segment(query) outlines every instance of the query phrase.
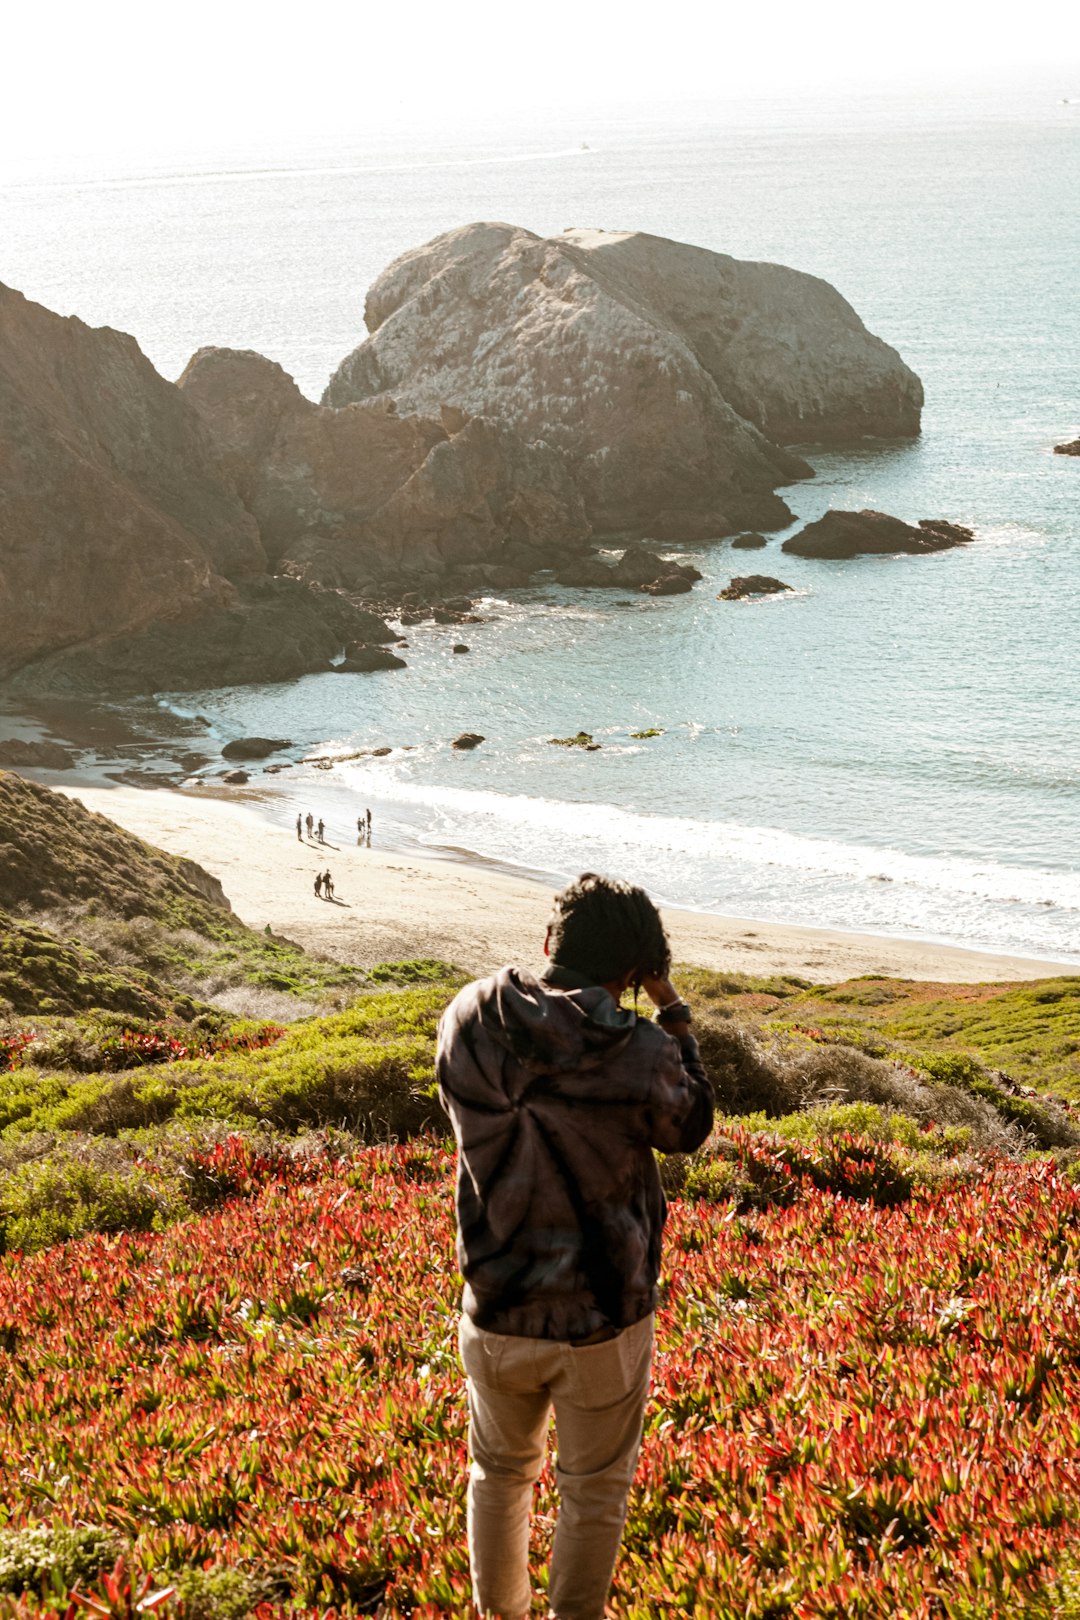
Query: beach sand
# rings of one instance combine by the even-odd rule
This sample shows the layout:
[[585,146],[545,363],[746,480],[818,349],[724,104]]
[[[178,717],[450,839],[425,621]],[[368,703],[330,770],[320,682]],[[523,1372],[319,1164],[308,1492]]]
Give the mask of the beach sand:
[[[193,860],[220,879],[237,915],[250,926],[284,935],[310,949],[363,966],[389,960],[437,957],[480,975],[511,961],[529,967],[539,964],[553,887],[462,862],[297,840],[293,825],[279,826],[252,806],[206,793],[81,786],[59,789],[157,846]],[[664,914],[677,962],[758,975],[785,973],[822,983],[868,974],[952,983],[1031,979],[1077,972],[1075,966],[919,942],[668,909]],[[314,875],[328,866],[334,876],[335,900],[327,903],[313,895]]]

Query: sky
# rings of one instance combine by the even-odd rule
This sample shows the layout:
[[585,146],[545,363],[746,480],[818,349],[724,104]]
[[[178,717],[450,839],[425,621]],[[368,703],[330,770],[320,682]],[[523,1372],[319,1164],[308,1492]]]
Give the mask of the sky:
[[1080,9],[1075,0],[909,0],[901,7],[868,4],[866,0],[655,0],[651,3],[561,0],[542,5],[514,0],[272,0],[184,0],[184,4],[147,4],[147,0],[38,0],[6,8],[0,84],[0,144],[15,160],[49,153],[116,151],[130,161],[172,148],[209,149],[226,143],[455,120],[471,125],[548,107],[589,109],[791,90],[958,82],[1038,65],[1060,68],[1061,96],[1080,96]]

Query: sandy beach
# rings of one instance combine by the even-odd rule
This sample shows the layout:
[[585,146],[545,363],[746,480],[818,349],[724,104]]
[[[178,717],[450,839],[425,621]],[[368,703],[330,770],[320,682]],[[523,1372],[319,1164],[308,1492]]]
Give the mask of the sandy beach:
[[[460,862],[371,850],[351,844],[298,841],[292,826],[277,826],[251,805],[207,794],[82,786],[60,789],[169,853],[193,859],[220,880],[238,916],[253,928],[269,927],[313,950],[362,965],[421,957],[439,957],[477,974],[510,961],[531,965],[539,961],[552,892],[550,886]],[[670,909],[664,913],[677,960],[714,969],[763,974],[786,973],[821,982],[837,982],[857,975],[877,974],[932,981],[973,982],[1031,979],[1076,972],[1076,967],[1019,956],[979,952],[928,943]],[[335,898],[328,902],[314,896],[314,875],[328,866],[334,876]]]

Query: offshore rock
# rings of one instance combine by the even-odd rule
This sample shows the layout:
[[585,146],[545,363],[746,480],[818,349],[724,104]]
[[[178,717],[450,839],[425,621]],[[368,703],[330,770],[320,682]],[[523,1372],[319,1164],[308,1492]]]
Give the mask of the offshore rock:
[[775,594],[789,591],[793,588],[772,576],[752,575],[733,578],[728,586],[718,594],[718,600],[740,600],[755,596]]
[[451,746],[455,749],[461,751],[472,750],[485,741],[484,735],[467,732],[463,732],[453,739]]
[[765,536],[756,532],[748,532],[734,537],[731,542],[732,549],[758,549],[766,547],[768,543]]
[[857,512],[831,510],[820,519],[809,524],[783,543],[782,550],[803,557],[827,559],[848,559],[863,555],[917,554],[936,552],[970,543],[975,537],[973,529],[939,520],[921,520],[916,527],[890,515],[867,509]]
[[220,750],[223,758],[230,760],[241,760],[246,761],[263,759],[275,752],[279,752],[293,745],[289,739],[272,739],[259,737],[233,739]]
[[0,285],[0,599],[4,606],[0,674],[63,646],[132,631],[173,614],[224,610],[235,583],[265,570],[265,559],[255,522],[244,507],[206,424],[178,390],[157,373],[131,336],[57,315]]
[[179,379],[179,387],[224,447],[227,464],[256,520],[271,562],[305,582],[363,591],[387,575],[443,574],[447,568],[491,558],[509,541],[541,551],[585,541],[590,533],[582,502],[564,459],[543,443],[527,443],[521,434],[477,416],[437,407],[427,414],[400,414],[393,400],[384,396],[340,409],[312,404],[280,366],[251,351],[200,349]]
[[611,571],[610,583],[631,588],[638,588],[656,581],[672,570],[656,555],[639,545],[627,549]]
[[407,667],[406,661],[382,646],[363,646],[354,644],[348,647],[344,661],[334,666],[338,674],[369,673],[376,671],[403,668]]
[[1060,444],[1054,447],[1054,454],[1080,457],[1080,437],[1072,441]]
[[869,435],[910,436],[919,432],[922,386],[894,350],[869,333],[850,305],[824,281],[781,266],[750,263],[643,233],[572,230],[548,240],[508,224],[477,223],[447,233],[396,260],[371,287],[364,311],[369,338],[340,364],[324,395],[324,405],[393,398],[399,411],[433,416],[445,405],[503,422],[530,440],[542,438],[568,458],[596,531],[673,543],[717,537],[748,527],[774,528],[791,520],[774,488],[812,472],[783,446],[796,442],[846,443]]
[[692,590],[692,581],[680,573],[670,573],[649,584],[643,584],[640,588],[642,592],[655,596],[667,596],[686,593]]

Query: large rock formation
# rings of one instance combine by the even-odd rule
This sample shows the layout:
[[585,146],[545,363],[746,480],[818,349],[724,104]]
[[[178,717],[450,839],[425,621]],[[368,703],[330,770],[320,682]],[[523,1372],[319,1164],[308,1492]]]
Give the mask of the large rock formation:
[[597,530],[667,540],[706,538],[748,527],[776,528],[791,518],[774,488],[811,470],[781,445],[804,441],[840,443],[870,435],[914,435],[919,429],[922,387],[894,350],[869,333],[848,303],[827,282],[780,266],[751,263],[644,234],[573,230],[548,240],[506,224],[475,224],[448,233],[398,259],[372,286],[364,314],[370,337],[337,368],[323,402],[337,407],[390,394],[400,411],[436,415],[445,404],[509,424],[530,440],[541,438],[567,456],[585,497],[588,517]]
[[156,619],[225,606],[233,595],[229,582],[262,572],[266,563],[255,522],[243,505],[204,423],[173,385],[161,378],[130,336],[56,315],[0,285],[0,601],[3,605],[0,674],[45,650],[141,628]]
[[14,693],[75,698],[94,691],[129,697],[164,690],[199,690],[213,687],[295,679],[307,673],[330,671],[332,659],[350,642],[369,642],[379,631],[382,621],[336,591],[313,589],[289,577],[262,577],[239,584],[221,606],[204,606],[193,615],[158,621],[141,630],[66,648],[39,658],[15,674],[8,684]]
[[508,540],[546,551],[574,546],[590,535],[583,504],[564,458],[544,443],[530,443],[509,428],[447,408],[433,415],[400,416],[389,397],[337,409],[311,404],[280,366],[250,351],[203,349],[194,356],[179,380],[180,388],[216,436],[273,563],[300,578],[353,589],[366,588],[389,573],[444,573],[448,568],[491,558]]

